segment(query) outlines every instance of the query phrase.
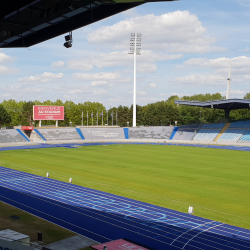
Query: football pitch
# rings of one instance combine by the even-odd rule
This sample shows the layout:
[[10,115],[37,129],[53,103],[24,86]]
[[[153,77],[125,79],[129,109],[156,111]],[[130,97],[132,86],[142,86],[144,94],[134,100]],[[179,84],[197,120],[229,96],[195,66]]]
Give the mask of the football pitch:
[[51,148],[7,151],[0,152],[0,165],[6,167],[42,176],[49,172],[51,178],[67,182],[71,176],[73,183],[79,185],[115,194],[184,212],[188,211],[188,206],[194,206],[194,215],[250,229],[250,152],[219,149],[190,147],[184,146],[120,144],[113,145],[85,146],[73,148]]

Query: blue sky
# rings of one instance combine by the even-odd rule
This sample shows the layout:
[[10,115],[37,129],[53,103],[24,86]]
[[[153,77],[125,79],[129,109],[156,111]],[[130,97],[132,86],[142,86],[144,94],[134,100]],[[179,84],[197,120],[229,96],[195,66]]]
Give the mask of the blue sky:
[[141,56],[137,56],[137,104],[142,105],[163,100],[174,94],[179,96],[220,92],[225,95],[228,73],[229,62],[231,61],[232,69],[232,98],[241,98],[250,91],[250,34],[250,0],[182,0],[182,1],[150,3],[116,15],[73,32],[73,46],[70,50],[63,47],[64,35],[26,49],[0,49],[0,101],[11,99],[19,100],[53,100],[60,99],[64,101],[69,100],[76,102],[94,101],[103,103],[107,108],[120,105],[131,106],[133,99],[133,55],[128,55],[130,32],[142,33],[142,47]]

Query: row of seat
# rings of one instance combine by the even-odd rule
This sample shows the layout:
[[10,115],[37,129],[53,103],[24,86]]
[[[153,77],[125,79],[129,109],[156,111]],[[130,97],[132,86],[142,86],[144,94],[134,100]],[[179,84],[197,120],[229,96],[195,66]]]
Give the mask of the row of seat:
[[239,141],[240,142],[250,142],[250,120],[244,121],[232,122],[229,126],[224,123],[203,124],[200,128],[198,124],[192,126],[188,125],[182,126],[177,129],[174,136],[173,136],[172,140],[189,140],[200,141],[211,142],[215,140],[219,142],[230,142],[234,143]]
[[0,132],[0,143],[4,143],[21,142],[27,142],[27,139],[25,139],[25,136],[21,134],[18,130],[14,129],[1,129]]
[[[130,128],[129,129],[119,128],[110,128],[104,127],[94,128],[88,127],[78,129],[72,128],[67,128],[39,129],[35,132],[44,140],[52,141],[63,140],[101,139],[150,139],[183,140],[205,141],[208,142],[215,141],[215,137],[218,142],[250,142],[250,121],[240,121],[231,123],[229,127],[224,125],[225,123],[210,124],[198,125],[200,124],[187,125],[179,127],[175,127],[170,126]],[[0,143],[21,142],[26,142],[27,140],[21,131],[16,130],[7,129],[5,130],[0,130]],[[220,137],[220,132],[222,133]]]

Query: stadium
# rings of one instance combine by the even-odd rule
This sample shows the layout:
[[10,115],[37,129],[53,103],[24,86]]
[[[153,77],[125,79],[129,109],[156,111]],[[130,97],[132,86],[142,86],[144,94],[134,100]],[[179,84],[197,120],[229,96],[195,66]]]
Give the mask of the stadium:
[[[136,119],[136,101],[133,106],[133,117],[121,119],[118,108],[110,111],[100,108],[72,114],[79,119],[74,123],[68,118],[71,114],[64,105],[59,105],[30,102],[23,104],[29,108],[19,111],[26,114],[26,124],[9,126],[10,120],[3,105],[0,106],[0,125],[5,124],[0,130],[0,249],[33,250],[55,250],[59,249],[86,250],[96,249],[101,250],[122,250],[211,249],[250,249],[250,198],[249,166],[250,136],[250,118],[247,113],[250,106],[250,99],[231,98],[231,75],[228,79],[227,97],[219,100],[188,100],[176,98],[173,104],[162,102],[157,103],[175,111],[163,114],[171,119],[153,117],[157,122],[148,121],[143,124]],[[147,1],[89,1],[27,1],[6,3],[0,13],[4,24],[0,38],[0,48],[28,47],[71,31],[64,45],[67,49],[72,46],[72,31],[107,17],[142,4]],[[181,109],[197,115],[191,122],[180,118]],[[235,111],[244,111],[245,119],[231,119],[230,115]],[[30,13],[29,24],[19,24],[26,21]],[[203,121],[201,115],[206,113],[207,120]],[[209,122],[212,116],[216,117],[213,122]],[[33,15],[38,9],[41,13]]]

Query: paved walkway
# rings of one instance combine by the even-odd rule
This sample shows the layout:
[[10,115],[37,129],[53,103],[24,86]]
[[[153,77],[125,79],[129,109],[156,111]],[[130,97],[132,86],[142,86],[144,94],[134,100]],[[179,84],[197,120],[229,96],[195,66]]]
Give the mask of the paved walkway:
[[77,235],[72,237],[58,241],[44,246],[45,247],[52,250],[77,250],[94,245],[98,244],[97,242],[83,236]]

